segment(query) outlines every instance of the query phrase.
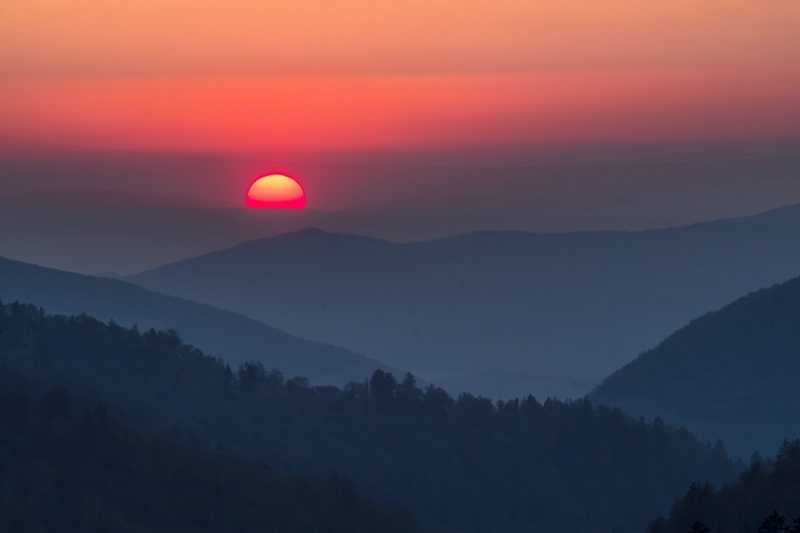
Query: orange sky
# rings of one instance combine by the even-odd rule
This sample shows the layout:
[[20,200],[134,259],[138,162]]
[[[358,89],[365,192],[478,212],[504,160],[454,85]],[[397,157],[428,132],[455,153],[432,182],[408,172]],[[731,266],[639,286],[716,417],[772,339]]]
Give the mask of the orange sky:
[[0,135],[124,148],[282,154],[290,152],[476,146],[519,146],[567,143],[731,139],[800,139],[800,4],[797,0],[741,1],[544,0],[479,2],[467,0],[382,2],[347,0],[340,1],[150,0],[123,3],[104,0],[11,0],[0,4]]

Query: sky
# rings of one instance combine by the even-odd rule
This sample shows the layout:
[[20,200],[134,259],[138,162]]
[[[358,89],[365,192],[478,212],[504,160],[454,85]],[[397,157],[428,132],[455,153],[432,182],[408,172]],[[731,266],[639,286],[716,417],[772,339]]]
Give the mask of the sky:
[[586,146],[728,144],[735,146],[800,145],[800,4],[795,0],[723,0],[644,2],[640,0],[487,1],[451,0],[360,1],[143,0],[123,3],[102,0],[8,0],[0,3],[0,137],[108,149],[279,160],[327,157],[335,160],[385,154],[484,154],[488,160],[501,161],[505,155]]

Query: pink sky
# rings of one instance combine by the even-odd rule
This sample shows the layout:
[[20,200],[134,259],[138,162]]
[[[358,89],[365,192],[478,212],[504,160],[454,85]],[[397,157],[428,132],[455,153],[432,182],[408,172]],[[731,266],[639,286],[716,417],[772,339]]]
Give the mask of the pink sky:
[[799,139],[800,128],[800,4],[794,0],[674,2],[609,1],[521,2],[408,1],[391,4],[350,0],[335,3],[312,0],[289,2],[155,0],[118,4],[97,0],[29,0],[0,6],[0,100],[0,135],[123,149],[252,154],[280,158],[295,153],[408,149],[523,147],[592,142]]
[[[763,154],[800,154],[800,4],[797,0],[722,0],[650,2],[639,0],[528,0],[407,0],[403,2],[292,0],[146,0],[120,3],[103,0],[25,0],[0,3],[0,192],[69,188],[124,190],[178,196],[203,205],[238,205],[246,188],[259,174],[290,171],[306,189],[311,210],[409,205],[428,196],[481,198],[492,194],[490,180],[500,180],[514,165],[583,164],[586,152],[597,160],[641,159],[641,153],[668,153],[678,145],[681,157],[714,159]],[[541,172],[512,173],[536,181]],[[495,165],[497,170],[475,171],[475,165]],[[473,169],[441,171],[441,164]],[[614,172],[603,171],[610,190]]]

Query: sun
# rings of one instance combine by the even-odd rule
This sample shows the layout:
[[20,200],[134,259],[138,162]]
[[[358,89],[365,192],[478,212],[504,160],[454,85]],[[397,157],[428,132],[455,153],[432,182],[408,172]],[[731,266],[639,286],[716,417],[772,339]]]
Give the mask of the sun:
[[295,179],[282,174],[271,174],[256,179],[249,188],[246,195],[246,207],[251,208],[303,209],[306,203],[306,195],[303,189]]

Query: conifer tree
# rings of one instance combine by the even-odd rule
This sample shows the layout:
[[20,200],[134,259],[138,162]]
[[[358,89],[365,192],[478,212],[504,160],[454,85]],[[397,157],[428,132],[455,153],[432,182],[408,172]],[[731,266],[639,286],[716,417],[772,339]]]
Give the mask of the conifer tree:
[[773,513],[764,520],[758,530],[758,533],[788,533],[789,529],[785,522],[785,518],[775,510]]

